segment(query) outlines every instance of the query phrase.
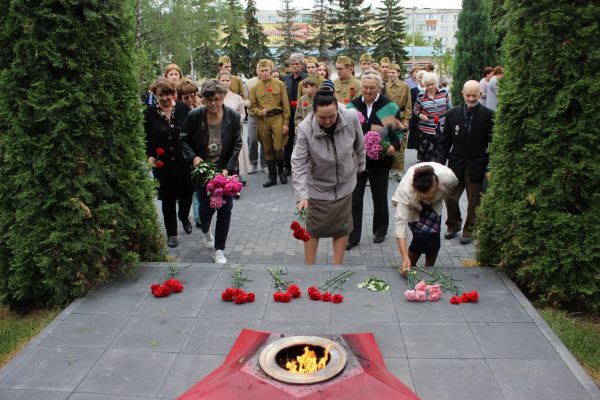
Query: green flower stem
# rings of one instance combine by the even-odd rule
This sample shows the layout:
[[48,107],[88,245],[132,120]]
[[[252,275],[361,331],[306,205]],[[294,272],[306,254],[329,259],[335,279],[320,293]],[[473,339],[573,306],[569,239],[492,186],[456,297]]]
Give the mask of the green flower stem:
[[268,270],[273,279],[274,279],[274,287],[277,291],[281,291],[282,292],[287,291],[289,285],[290,285],[294,282],[292,281],[287,281],[283,279],[283,276],[287,274],[288,273],[283,272],[282,268],[272,268]]
[[252,282],[252,280],[250,280],[245,276],[243,274],[243,269],[240,265],[240,267],[235,268],[232,273],[233,282],[232,285],[233,288],[245,289],[246,287],[246,282]]

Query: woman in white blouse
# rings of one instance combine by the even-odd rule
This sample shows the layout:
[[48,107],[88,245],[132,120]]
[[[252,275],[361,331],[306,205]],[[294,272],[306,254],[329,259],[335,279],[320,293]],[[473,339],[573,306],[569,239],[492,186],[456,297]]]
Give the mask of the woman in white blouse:
[[[230,90],[231,82],[231,75],[227,70],[219,71],[218,79],[227,89],[227,93],[224,99],[224,105],[233,109],[240,114],[242,123],[243,123],[246,115],[244,101],[242,97]],[[243,140],[243,145],[239,155],[239,164],[238,175],[242,171],[246,172],[251,170],[251,165],[249,160],[247,144],[246,140]],[[245,180],[240,177],[240,181],[245,184]],[[234,197],[239,198],[239,194]]]
[[[440,240],[441,220],[443,205],[443,200],[447,193],[458,184],[458,180],[451,169],[438,163],[432,162],[424,162],[415,165],[408,169],[402,180],[399,184],[391,202],[396,206],[395,219],[395,231],[402,260],[400,272],[404,274],[409,270],[411,266],[415,266],[422,253],[426,256],[425,266],[434,266],[440,247]],[[413,239],[407,250],[406,238],[407,226],[412,231]]]

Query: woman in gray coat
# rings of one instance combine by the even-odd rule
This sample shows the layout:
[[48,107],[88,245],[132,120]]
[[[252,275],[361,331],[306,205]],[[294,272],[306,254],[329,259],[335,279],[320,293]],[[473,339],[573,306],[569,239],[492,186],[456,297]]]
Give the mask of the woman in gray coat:
[[352,219],[352,194],[357,182],[357,174],[365,170],[365,159],[364,137],[356,111],[339,108],[333,91],[327,87],[322,87],[315,95],[312,111],[299,126],[296,142],[291,158],[293,181],[298,211],[306,210],[306,228],[311,238],[305,245],[305,264],[314,265],[319,241],[323,237],[333,237],[333,265],[342,265],[348,237],[353,228]]

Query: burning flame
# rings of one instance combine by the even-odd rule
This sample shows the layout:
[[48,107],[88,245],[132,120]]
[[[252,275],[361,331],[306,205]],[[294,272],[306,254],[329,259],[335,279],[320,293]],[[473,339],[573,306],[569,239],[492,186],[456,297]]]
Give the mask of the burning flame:
[[328,345],[325,349],[324,356],[317,361],[316,353],[309,348],[308,346],[304,347],[304,354],[297,356],[295,360],[288,361],[286,364],[286,368],[289,372],[294,373],[306,374],[315,372],[325,367],[327,362],[329,358],[329,350],[331,345]]

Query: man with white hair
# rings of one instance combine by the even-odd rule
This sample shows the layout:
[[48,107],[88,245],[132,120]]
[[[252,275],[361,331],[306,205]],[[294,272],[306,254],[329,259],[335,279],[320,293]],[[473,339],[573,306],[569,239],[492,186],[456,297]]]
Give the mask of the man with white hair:
[[479,103],[480,95],[479,81],[471,80],[464,84],[462,93],[465,103],[460,107],[454,108],[447,113],[445,125],[437,147],[436,162],[445,165],[448,159],[448,166],[454,173],[458,179],[458,185],[450,191],[445,200],[448,213],[446,222],[447,228],[445,238],[450,239],[454,237],[461,231],[462,221],[459,205],[459,199],[466,188],[468,201],[467,214],[460,241],[461,244],[467,244],[472,242],[472,233],[476,223],[475,209],[479,204],[483,181],[486,176],[489,159],[487,150],[492,137],[494,112]]

